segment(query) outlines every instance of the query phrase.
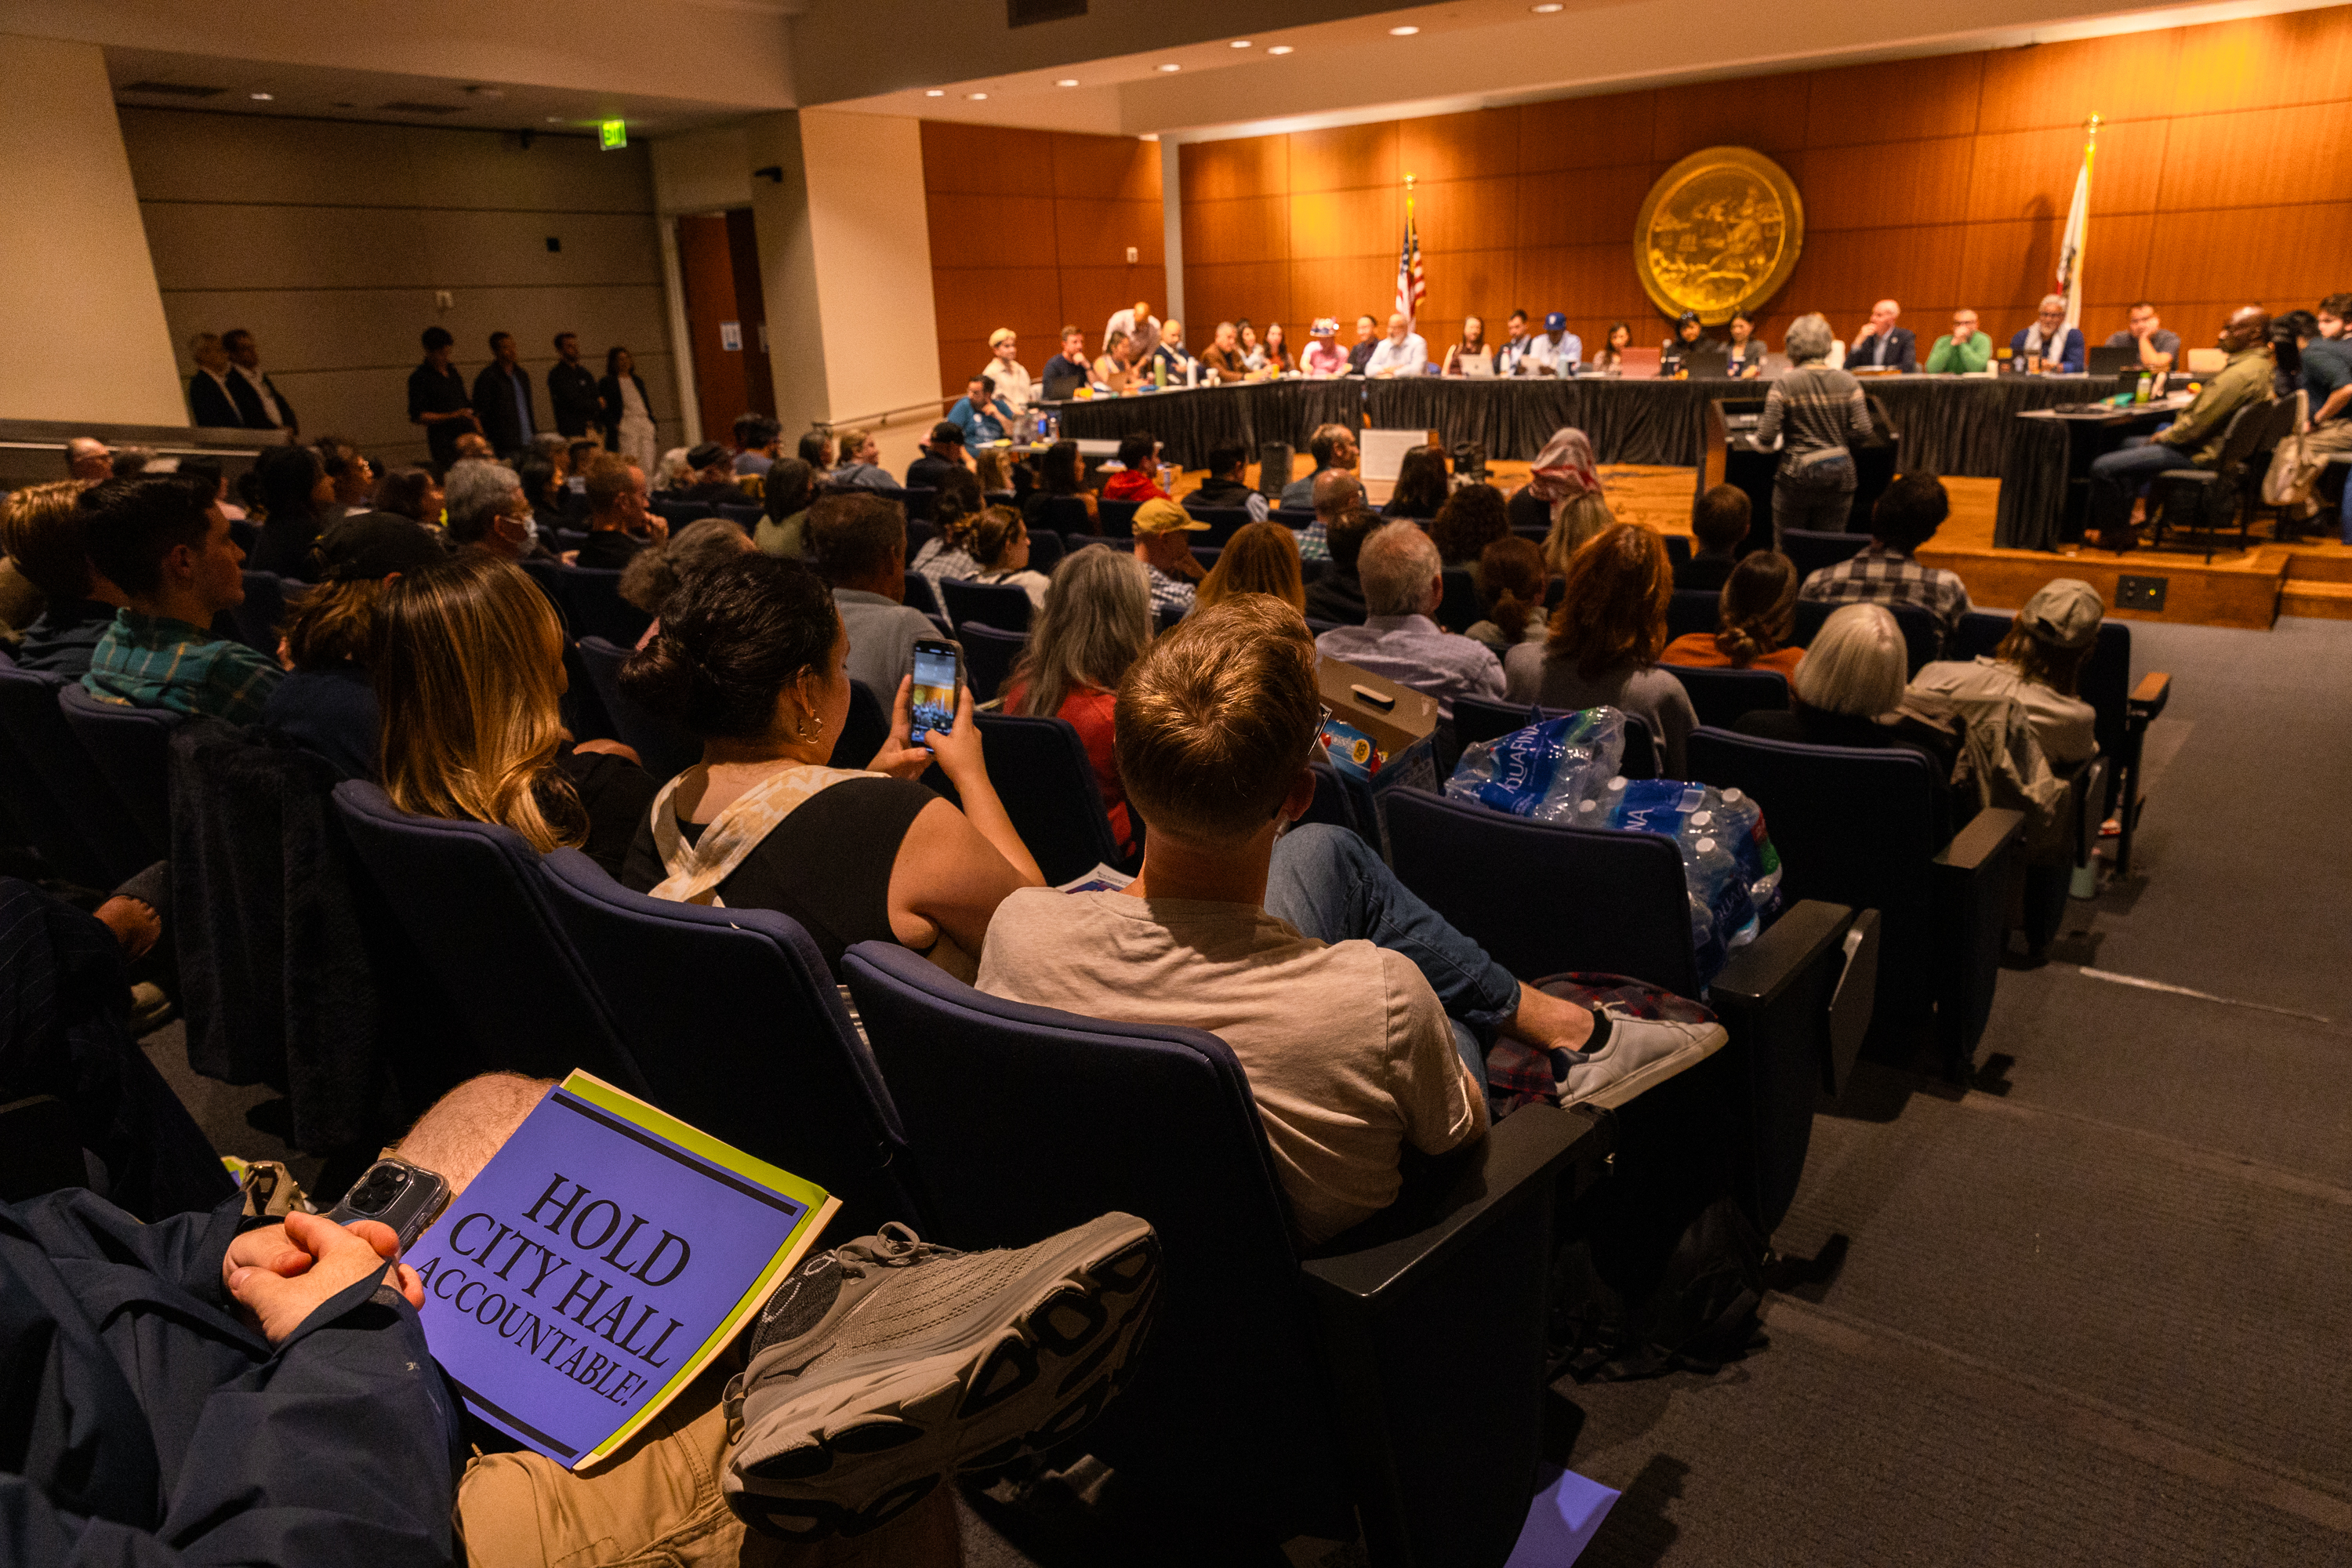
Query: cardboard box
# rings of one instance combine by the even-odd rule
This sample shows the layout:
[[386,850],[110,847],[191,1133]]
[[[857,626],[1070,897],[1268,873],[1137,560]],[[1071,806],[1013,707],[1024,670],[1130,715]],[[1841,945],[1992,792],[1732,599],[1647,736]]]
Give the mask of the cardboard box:
[[1362,781],[1377,791],[1406,783],[1429,790],[1436,787],[1433,735],[1439,721],[1436,699],[1343,661],[1324,658],[1318,662],[1318,692],[1328,714],[1321,732],[1328,762],[1341,773]]

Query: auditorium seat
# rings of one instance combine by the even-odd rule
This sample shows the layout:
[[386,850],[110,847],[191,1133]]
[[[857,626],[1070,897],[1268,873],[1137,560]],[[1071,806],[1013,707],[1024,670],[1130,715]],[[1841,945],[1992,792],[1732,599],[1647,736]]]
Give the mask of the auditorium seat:
[[[1011,823],[1050,884],[1059,884],[1085,875],[1100,863],[1132,870],[1113,836],[1097,782],[1075,728],[1060,718],[1033,718],[985,712],[977,714],[987,773]],[[923,774],[922,783],[961,807],[961,796],[935,764]]]
[[899,499],[909,520],[930,521],[937,492],[934,487],[910,487],[893,491],[879,491],[876,492]]
[[145,864],[170,858],[171,843],[168,782],[171,731],[184,716],[166,710],[132,706],[100,700],[77,683],[60,687],[57,699],[68,726],[126,810],[146,853]]
[[2252,513],[2268,506],[2274,523],[2284,515],[2283,508],[2266,505],[2263,494],[2263,480],[2277,442],[2294,434],[2299,412],[2294,401],[2291,398],[2242,406],[2227,426],[2215,462],[2210,468],[2184,465],[2158,474],[2148,489],[2148,513],[2154,524],[2149,543],[2155,549],[2174,548],[2175,535],[2185,534],[2192,550],[2201,544],[2208,564],[2220,546],[2222,530],[2235,524],[2239,552],[2248,549]]
[[19,668],[0,653],[0,784],[9,812],[55,876],[92,888],[111,888],[152,862],[144,857],[140,834],[67,725],[57,698],[65,678]]
[[1234,533],[1253,521],[1246,507],[1217,508],[1188,506],[1184,509],[1192,521],[1209,525],[1206,531],[1193,536],[1200,545],[1221,548]]
[[[1907,673],[1915,676],[1925,664],[1943,658],[1944,639],[1940,623],[1929,610],[1912,603],[1882,605],[1892,615],[1906,642]],[[1843,605],[1801,598],[1796,605],[1791,644],[1808,647],[1830,615]]]
[[[1857,911],[1831,902],[1790,902],[1772,926],[1735,952],[1707,989],[1699,984],[1682,857],[1673,839],[1655,834],[1576,827],[1527,819],[1413,790],[1391,790],[1381,801],[1395,872],[1404,884],[1510,972],[1527,980],[1571,972],[1628,975],[1712,1007],[1733,1038],[1721,1059],[1699,1069],[1729,1099],[1738,1136],[1730,1163],[1735,1187],[1749,1217],[1767,1238],[1786,1213],[1803,1169],[1815,1100],[1831,1052],[1831,1002],[1846,970],[1845,937]],[[1578,896],[1567,889],[1606,890],[1606,896]]]
[[1759,709],[1785,710],[1790,705],[1789,679],[1777,670],[1694,667],[1669,664],[1659,666],[1683,683],[1701,724],[1730,730],[1741,715]]
[[1535,1106],[1508,1118],[1380,1217],[1304,1259],[1290,1239],[1285,1202],[1245,1076],[1223,1042],[1198,1030],[1109,1023],[1007,1002],[974,991],[904,949],[867,942],[850,949],[844,970],[900,1117],[933,1240],[965,1249],[1021,1245],[1119,1209],[1151,1223],[1163,1256],[1149,1333],[1120,1394],[1087,1433],[1087,1447],[1144,1487],[1181,1499],[1202,1520],[1266,1545],[1303,1533],[1339,1541],[1362,1530],[1372,1563],[1501,1563],[1521,1530],[1543,1445],[1544,1308],[1559,1205],[1594,1179],[1609,1132],[1596,1112]]
[[956,628],[964,654],[965,673],[976,705],[999,697],[1026,644],[1026,631],[1006,631],[978,618],[961,622]]
[[[1539,707],[1469,696],[1456,696],[1453,705],[1456,742],[1464,748],[1481,741],[1488,741],[1534,723],[1561,717],[1577,710]],[[1658,743],[1646,721],[1637,715],[1624,714],[1624,747],[1620,765],[1621,775],[1633,780],[1658,777]]]
[[765,516],[764,505],[759,502],[735,503],[717,503],[714,510],[717,515],[734,522],[748,531],[755,527]]
[[1064,542],[1061,533],[1043,529],[1027,530],[1030,547],[1029,568],[1050,578],[1064,553]]
[[1671,566],[1678,569],[1688,564],[1693,555],[1693,542],[1689,535],[1667,533],[1662,536]]
[[887,738],[890,710],[865,682],[851,679],[851,700],[841,734],[837,737],[829,765],[841,768],[865,768]]
[[310,585],[270,574],[248,569],[241,572],[245,599],[229,612],[236,625],[237,640],[275,660],[278,656],[289,595],[298,598]]
[[950,579],[937,584],[950,625],[960,629],[967,620],[977,620],[1003,631],[1025,633],[1029,626],[1033,607],[1026,590],[1016,585]]
[[666,500],[656,497],[648,502],[648,510],[665,520],[674,531],[714,514],[712,507],[705,502]]
[[1811,899],[1879,911],[1881,949],[1873,1033],[1876,1047],[1906,1066],[1915,1032],[1931,1029],[1944,1072],[1954,1083],[1966,1080],[1986,1023],[2006,937],[2010,902],[2022,868],[2024,817],[2017,811],[1987,807],[1954,835],[1928,761],[1911,750],[1838,748],[1769,741],[1703,727],[1686,742],[1695,778],[1723,788],[1738,787],[1759,805],[1782,864],[1784,900]]
[[1037,526],[1057,533],[1089,531],[1094,525],[1094,518],[1088,513],[1084,498],[1072,495],[1041,495],[1036,498],[1034,518]]
[[656,780],[667,780],[701,759],[702,742],[677,723],[650,712],[626,696],[620,687],[619,673],[632,651],[593,635],[578,641],[579,654],[617,739],[636,751],[644,767]]
[[943,616],[943,605],[940,595],[930,579],[921,574],[909,570],[905,574],[904,604],[928,615]]
[[1794,564],[1800,584],[1812,573],[1849,560],[1874,542],[1870,533],[1796,530],[1783,530],[1779,548]]
[[1441,628],[1458,633],[1465,632],[1485,617],[1485,610],[1469,570],[1462,567],[1449,567],[1443,570],[1443,595],[1435,617]]
[[592,536],[590,531],[565,527],[557,527],[551,530],[546,542],[549,549],[561,555],[584,548]]
[[621,571],[562,565],[556,569],[557,595],[569,633],[574,639],[595,636],[624,647],[633,647],[655,617],[619,596]]
[[1711,634],[1717,629],[1720,618],[1720,595],[1715,591],[1678,589],[1672,591],[1668,605],[1667,628],[1669,640],[1695,634]]
[[558,848],[541,861],[542,887],[561,926],[646,1077],[654,1102],[698,1130],[815,1182],[845,1201],[832,1228],[838,1237],[868,1234],[893,1218],[924,1228],[924,1216],[905,1186],[904,1137],[874,1060],[847,1014],[834,977],[803,928],[782,913],[758,909],[718,909],[654,899],[625,889],[578,849]]
[[1065,552],[1073,553],[1090,545],[1099,545],[1119,553],[1131,553],[1134,546],[1132,535],[1116,536],[1106,534],[1092,534],[1073,533],[1065,535]]
[[907,524],[906,559],[911,562],[919,555],[923,546],[935,537],[936,531],[931,523],[909,521]]
[[1123,541],[1131,539],[1133,516],[1141,503],[1129,500],[1097,500],[1095,521],[1102,535]]
[[1222,553],[1222,546],[1193,545],[1191,552],[1204,571],[1213,570]]

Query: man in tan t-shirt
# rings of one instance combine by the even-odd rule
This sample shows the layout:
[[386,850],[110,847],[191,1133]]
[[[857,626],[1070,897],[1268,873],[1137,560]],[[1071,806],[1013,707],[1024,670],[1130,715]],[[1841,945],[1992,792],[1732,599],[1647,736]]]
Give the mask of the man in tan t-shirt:
[[1094,1017],[1207,1029],[1225,1041],[1246,1074],[1303,1243],[1315,1246],[1380,1211],[1397,1197],[1402,1149],[1442,1153],[1485,1134],[1484,1038],[1500,1029],[1552,1052],[1561,1099],[1622,1099],[1704,1057],[1726,1040],[1718,1026],[1662,1024],[1597,1012],[1528,988],[1412,895],[1356,835],[1323,825],[1288,829],[1314,799],[1309,756],[1320,719],[1313,639],[1298,613],[1271,595],[1242,595],[1194,614],[1155,642],[1121,686],[1115,741],[1122,783],[1150,827],[1141,878],[1121,892],[1066,895],[1046,888],[1018,890],[999,906],[987,935],[977,984],[993,994]]

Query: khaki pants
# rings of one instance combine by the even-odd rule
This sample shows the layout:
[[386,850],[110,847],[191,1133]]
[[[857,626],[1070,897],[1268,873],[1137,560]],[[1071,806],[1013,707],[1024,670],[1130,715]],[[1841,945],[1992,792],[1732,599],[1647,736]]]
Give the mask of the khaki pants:
[[2313,492],[2329,455],[2352,450],[2352,415],[2315,426],[2300,437],[2296,460],[2284,503],[2297,519],[2309,520],[2319,510]]
[[958,1568],[961,1561],[954,1492],[946,1487],[888,1526],[859,1538],[798,1547],[747,1530],[727,1506],[719,1485],[727,1445],[723,1394],[731,1368],[722,1361],[690,1385],[625,1448],[583,1475],[531,1452],[479,1456],[468,1463],[459,1486],[457,1523],[466,1563],[473,1568]]

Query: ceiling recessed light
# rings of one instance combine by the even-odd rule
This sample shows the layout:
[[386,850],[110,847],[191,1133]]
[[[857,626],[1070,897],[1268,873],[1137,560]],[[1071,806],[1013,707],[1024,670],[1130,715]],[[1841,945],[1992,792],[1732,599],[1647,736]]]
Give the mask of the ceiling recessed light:
[[1559,0],[1545,0],[1545,3],[1534,5],[1530,8],[1534,13],[1547,15],[1559,13],[1564,7]]
[[1401,37],[1417,35],[1420,29],[1417,26],[1405,25],[1391,27],[1387,30],[1390,36]]
[[1229,47],[1237,49],[1245,49],[1254,46],[1252,40],[1242,39],[1231,41]]
[[562,123],[564,117],[558,115],[545,116],[545,123]]
[[927,89],[925,96],[931,98],[939,98],[946,96],[944,89]]
[[1055,82],[1056,87],[1068,88],[1073,88],[1080,85],[1078,79],[1060,79]]
[[252,92],[248,94],[250,100],[257,101],[274,101],[274,95],[268,92]]
[[1266,52],[1273,56],[1286,56],[1295,51],[1292,46],[1283,45],[1270,47]]
[[1164,73],[1171,73],[1179,71],[1181,68],[1180,64],[1174,63],[1162,63],[1156,68],[1159,71]]
[[985,101],[989,95],[983,91],[975,91],[965,95],[969,101]]

